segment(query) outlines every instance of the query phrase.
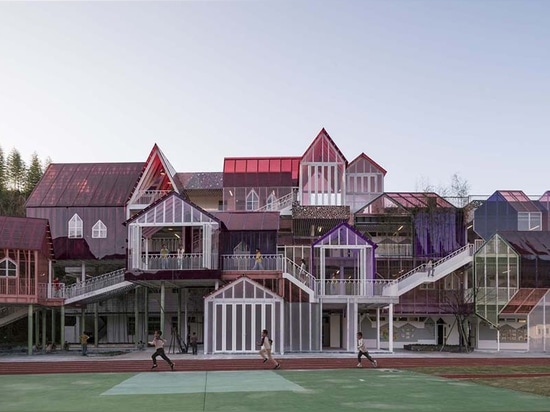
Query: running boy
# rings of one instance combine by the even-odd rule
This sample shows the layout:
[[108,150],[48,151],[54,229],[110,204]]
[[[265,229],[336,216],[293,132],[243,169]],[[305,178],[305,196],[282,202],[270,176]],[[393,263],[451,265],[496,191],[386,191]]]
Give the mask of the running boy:
[[366,350],[366,345],[364,341],[362,332],[358,332],[357,335],[357,339],[358,357],[357,355],[358,362],[357,367],[362,367],[361,361],[361,357],[364,356],[372,363],[373,367],[377,368],[377,361],[372,358],[368,352],[367,348]]
[[262,336],[259,345],[261,346],[260,355],[263,359],[264,364],[268,359],[274,363],[274,369],[280,369],[280,363],[275,360],[272,356],[272,340],[268,337],[268,332],[265,328],[262,332]]
[[148,343],[156,348],[156,350],[152,356],[153,363],[152,370],[158,366],[156,359],[158,355],[163,359],[169,364],[171,369],[173,370],[175,365],[166,355],[164,351],[164,345],[166,340],[161,337],[162,332],[159,330],[155,332],[153,341]]

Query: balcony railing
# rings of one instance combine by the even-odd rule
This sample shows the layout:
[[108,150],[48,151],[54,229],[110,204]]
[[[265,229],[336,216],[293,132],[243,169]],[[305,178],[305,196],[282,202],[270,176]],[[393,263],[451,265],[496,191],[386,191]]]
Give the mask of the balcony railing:
[[14,277],[2,277],[0,280],[0,295],[7,295],[14,296],[23,295],[27,296],[31,295],[35,295],[35,280],[26,278]]
[[[187,253],[180,257],[174,254],[170,254],[166,257],[164,257],[159,254],[148,254],[147,257],[143,256],[142,261],[142,266],[138,269],[145,270],[191,270],[204,269],[203,258],[203,253]],[[214,268],[217,266],[212,264],[210,268]]]
[[125,269],[120,269],[118,270],[90,278],[83,282],[79,282],[62,289],[62,297],[67,299],[83,295],[83,294],[93,292],[106,287],[118,284],[124,281]]
[[230,271],[255,271],[259,270],[278,271],[283,271],[283,263],[284,255],[262,255],[262,262],[256,265],[255,255],[242,254],[244,255],[222,255],[222,269]]
[[47,283],[43,284],[38,284],[38,297],[41,299],[45,299],[64,298],[65,288],[65,284],[63,283],[53,284],[55,283]]
[[137,191],[137,195],[136,200],[134,204],[139,205],[149,205],[159,199],[171,191],[165,190],[140,190],[142,191]]
[[383,288],[391,281],[384,279],[375,279],[377,280],[368,279],[364,280],[360,279],[331,279],[327,280],[315,280],[315,294],[318,296],[363,296],[367,297],[382,296]]

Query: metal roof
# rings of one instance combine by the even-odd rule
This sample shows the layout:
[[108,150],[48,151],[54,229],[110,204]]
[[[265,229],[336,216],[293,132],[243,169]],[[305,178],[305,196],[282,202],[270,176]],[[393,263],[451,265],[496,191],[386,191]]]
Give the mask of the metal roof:
[[526,256],[530,256],[535,255],[541,258],[550,259],[550,232],[538,231],[503,231],[496,234],[504,239],[519,255]]
[[35,250],[41,251],[47,256],[53,258],[53,246],[49,224],[47,219],[20,217],[0,216],[0,249]]
[[521,314],[528,315],[538,303],[550,289],[544,288],[520,288],[500,313],[500,315]]
[[223,173],[219,172],[196,172],[194,173],[176,173],[176,179],[181,183],[182,187],[186,190],[223,190]]
[[67,207],[124,206],[129,198],[144,166],[143,162],[137,163],[98,163],[76,164],[50,164],[39,182],[26,202],[26,207]]

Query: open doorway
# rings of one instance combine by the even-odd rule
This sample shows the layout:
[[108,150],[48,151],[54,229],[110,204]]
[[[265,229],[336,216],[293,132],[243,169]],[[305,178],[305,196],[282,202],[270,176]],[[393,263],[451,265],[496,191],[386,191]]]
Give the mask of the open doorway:
[[337,311],[332,310],[330,311],[324,311],[323,314],[322,342],[323,348],[327,350],[342,349],[343,337],[343,312],[339,310]]

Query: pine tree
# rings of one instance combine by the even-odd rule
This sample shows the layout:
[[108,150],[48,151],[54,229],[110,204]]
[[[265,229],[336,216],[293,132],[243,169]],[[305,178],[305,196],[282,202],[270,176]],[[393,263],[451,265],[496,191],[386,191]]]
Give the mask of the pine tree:
[[24,187],[24,192],[26,196],[29,196],[38,182],[39,182],[42,177],[43,173],[42,167],[40,161],[36,152],[34,152],[31,158],[31,162],[26,174],[26,177]]
[[24,183],[26,173],[26,169],[25,164],[18,150],[14,148],[10,153],[7,158],[6,169],[7,173],[8,185],[9,188],[15,191],[21,191]]

